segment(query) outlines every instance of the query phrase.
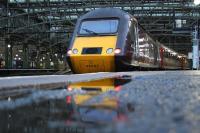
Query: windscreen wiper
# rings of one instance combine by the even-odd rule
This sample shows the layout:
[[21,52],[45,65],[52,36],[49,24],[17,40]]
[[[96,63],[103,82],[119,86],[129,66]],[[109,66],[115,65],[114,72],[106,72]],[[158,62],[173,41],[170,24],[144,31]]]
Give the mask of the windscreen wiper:
[[81,29],[83,30],[90,34],[97,35],[99,34],[91,30],[84,28]]

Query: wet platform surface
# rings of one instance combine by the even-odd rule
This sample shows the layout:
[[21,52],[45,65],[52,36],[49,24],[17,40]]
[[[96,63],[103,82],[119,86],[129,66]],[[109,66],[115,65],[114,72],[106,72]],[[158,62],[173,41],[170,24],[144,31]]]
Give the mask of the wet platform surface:
[[122,73],[115,75],[110,75],[115,78],[105,78],[101,80],[94,80],[86,82],[79,82],[54,84],[34,87],[32,86],[12,88],[4,88],[0,89],[0,132],[4,133],[8,132],[12,133],[47,132],[70,132],[74,133],[101,132],[155,132],[172,133],[176,132],[185,133],[199,133],[200,129],[200,72],[196,71],[168,71],[166,72],[134,72]]

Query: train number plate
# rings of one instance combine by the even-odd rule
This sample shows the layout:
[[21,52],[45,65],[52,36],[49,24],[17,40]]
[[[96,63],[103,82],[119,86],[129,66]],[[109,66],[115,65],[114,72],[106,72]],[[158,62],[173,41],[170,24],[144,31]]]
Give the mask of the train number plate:
[[80,67],[81,69],[85,69],[87,71],[104,71],[104,66],[103,61],[99,60],[94,61],[90,60],[86,60],[88,61],[85,60],[84,61],[80,61]]

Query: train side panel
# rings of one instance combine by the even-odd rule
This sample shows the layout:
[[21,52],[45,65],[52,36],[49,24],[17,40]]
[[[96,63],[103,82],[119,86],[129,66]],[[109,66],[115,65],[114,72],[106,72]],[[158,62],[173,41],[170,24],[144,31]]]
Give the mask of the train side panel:
[[139,33],[138,39],[139,45],[138,49],[139,53],[139,59],[138,57],[139,66],[145,68],[159,68],[159,56],[158,47],[156,43],[140,26],[137,28],[139,28],[138,35]]

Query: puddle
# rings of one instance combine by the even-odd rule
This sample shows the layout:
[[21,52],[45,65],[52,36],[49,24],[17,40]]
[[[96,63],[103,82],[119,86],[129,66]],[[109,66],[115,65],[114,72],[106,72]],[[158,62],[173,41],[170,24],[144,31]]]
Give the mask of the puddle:
[[86,129],[91,128],[98,129],[116,122],[123,121],[128,121],[127,113],[135,111],[131,104],[122,102],[116,95],[118,93],[123,89],[123,85],[131,81],[131,77],[127,76],[121,76],[123,77],[110,78],[101,80],[97,80],[88,82],[82,82],[70,84],[70,85],[55,89],[40,90],[40,89],[35,90],[31,89],[20,90],[17,94],[13,96],[14,93],[12,91],[8,93],[5,97],[1,96],[0,101],[0,132],[13,132],[17,133],[26,132],[42,132],[48,131],[55,132],[53,131],[66,132],[79,132],[83,133]]

